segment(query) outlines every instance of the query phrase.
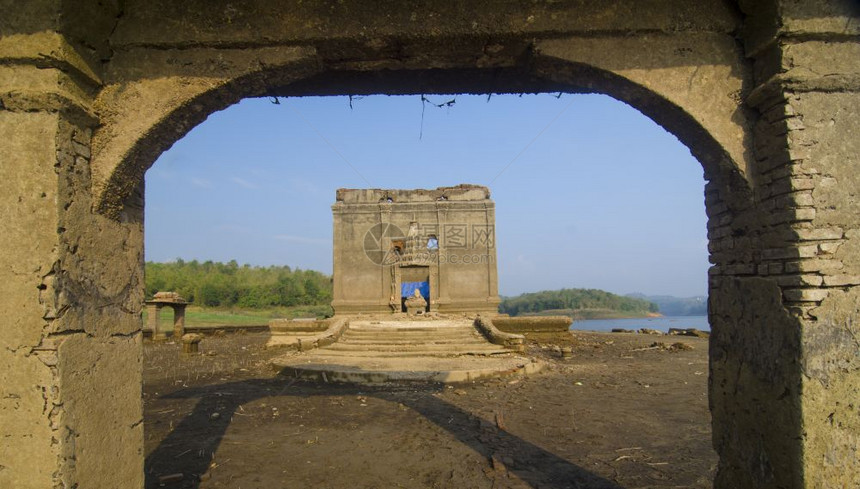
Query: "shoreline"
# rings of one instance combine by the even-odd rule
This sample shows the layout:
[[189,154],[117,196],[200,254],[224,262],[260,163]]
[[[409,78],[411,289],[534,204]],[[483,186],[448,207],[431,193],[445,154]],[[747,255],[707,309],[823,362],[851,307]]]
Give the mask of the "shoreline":
[[530,317],[553,316],[565,316],[569,317],[574,321],[593,320],[634,319],[650,319],[667,317],[660,313],[645,312],[641,313],[628,313],[620,311],[602,310],[575,310],[571,311],[563,310],[549,310],[536,313],[523,314],[510,317]]
[[607,332],[613,329],[624,329],[637,330],[644,327],[650,329],[658,330],[665,333],[670,329],[697,329],[703,331],[710,331],[710,326],[707,315],[697,315],[693,316],[664,316],[657,318],[630,318],[581,320],[575,321],[570,325],[570,330],[599,331]]

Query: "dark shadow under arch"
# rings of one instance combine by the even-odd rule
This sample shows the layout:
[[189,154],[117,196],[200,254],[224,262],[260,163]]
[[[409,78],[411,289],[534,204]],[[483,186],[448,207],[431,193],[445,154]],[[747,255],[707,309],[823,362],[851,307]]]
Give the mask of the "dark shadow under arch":
[[[495,426],[478,426],[471,414],[435,395],[439,390],[439,386],[408,387],[417,398],[392,395],[390,387],[377,388],[364,386],[334,384],[327,387],[345,395],[363,395],[403,404],[437,426],[457,437],[459,441],[489,459],[501,447],[509,448],[515,455],[514,465],[509,469],[530,487],[551,488],[586,487],[592,489],[624,489],[617,484],[566,460],[528,441]],[[194,398],[198,400],[192,412],[182,420],[147,458],[145,465],[146,488],[160,488],[158,475],[166,472],[153,460],[173,458],[189,452],[215,453],[229,427],[232,417],[241,405],[266,397],[322,395],[315,387],[291,381],[286,377],[280,376],[273,379],[255,379],[197,388],[185,388],[164,397],[179,399]],[[210,458],[198,457],[186,462],[187,478],[184,487],[198,488],[200,476],[209,470]],[[201,437],[193,445],[187,442],[199,430],[201,425],[205,426],[209,437]],[[213,420],[210,416],[220,405],[223,415]],[[528,471],[513,467],[529,467]]]

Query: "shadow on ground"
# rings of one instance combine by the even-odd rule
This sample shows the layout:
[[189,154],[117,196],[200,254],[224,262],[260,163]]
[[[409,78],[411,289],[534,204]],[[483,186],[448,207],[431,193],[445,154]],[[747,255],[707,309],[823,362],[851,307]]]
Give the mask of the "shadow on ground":
[[[480,423],[474,415],[434,395],[441,390],[440,386],[409,387],[409,396],[399,396],[400,387],[376,388],[365,386],[329,385],[322,389],[281,376],[273,379],[258,379],[182,389],[161,397],[176,399],[199,399],[191,413],[183,418],[145,460],[146,488],[161,487],[159,477],[176,471],[176,460],[186,454],[192,453],[199,456],[183,459],[181,488],[199,488],[200,476],[209,470],[211,457],[217,450],[231,422],[232,417],[242,405],[259,399],[286,396],[343,395],[361,395],[402,404],[418,413],[431,422],[452,434],[455,438],[491,461],[495,469],[509,471],[532,488],[555,489],[575,487],[601,489],[623,489],[619,485],[555,455],[486,421]],[[504,458],[495,458],[495,454],[505,454]]]

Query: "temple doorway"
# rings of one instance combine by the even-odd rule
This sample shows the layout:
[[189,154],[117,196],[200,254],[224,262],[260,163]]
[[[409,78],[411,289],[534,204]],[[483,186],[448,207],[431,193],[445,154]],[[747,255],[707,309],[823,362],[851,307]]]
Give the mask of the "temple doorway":
[[430,275],[429,266],[407,266],[401,268],[401,312],[407,312],[406,301],[409,298],[414,296],[417,290],[427,303],[425,312],[430,312]]

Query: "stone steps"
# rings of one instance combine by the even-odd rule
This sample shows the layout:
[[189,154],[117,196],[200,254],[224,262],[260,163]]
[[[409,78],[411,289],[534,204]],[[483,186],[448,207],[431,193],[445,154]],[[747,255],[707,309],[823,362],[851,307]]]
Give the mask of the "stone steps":
[[420,331],[411,332],[405,331],[399,331],[391,332],[387,331],[371,332],[355,332],[348,329],[344,333],[342,337],[357,340],[374,340],[397,339],[411,339],[418,342],[423,341],[428,341],[434,339],[459,339],[468,341],[483,340],[483,336],[480,335],[477,330],[467,331],[453,331],[449,332],[445,331],[436,332]]
[[471,325],[467,328],[440,328],[436,329],[428,328],[413,329],[407,328],[391,328],[369,329],[367,328],[353,329],[351,325],[347,331],[351,334],[359,336],[377,336],[386,334],[403,335],[467,335],[478,331]]
[[[346,341],[341,340],[340,344],[359,345],[370,346],[377,345],[392,346],[396,345],[411,346],[417,344],[412,338],[390,339],[381,340],[365,339],[358,340],[354,339],[350,339]],[[419,344],[434,345],[445,345],[460,346],[473,344],[472,339],[431,339],[422,340]]]
[[354,328],[350,325],[349,334],[375,336],[385,334],[450,334],[454,335],[459,334],[467,334],[475,328],[468,329],[461,327],[454,328],[454,327],[435,328],[429,327],[381,327],[377,328],[359,327]]
[[311,351],[290,353],[273,362],[285,375],[326,382],[385,383],[390,382],[461,382],[493,377],[531,373],[539,369],[539,365],[501,346],[490,343],[477,331],[471,321],[459,319],[431,321],[353,321],[337,342]]
[[539,362],[515,355],[499,357],[438,358],[432,357],[408,358],[370,358],[359,357],[347,358],[319,357],[313,354],[306,357],[294,355],[277,358],[273,363],[285,376],[318,382],[336,382],[366,384],[409,383],[457,383],[478,381],[491,378],[532,375],[540,371],[544,365]]
[[377,331],[363,330],[357,331],[349,329],[343,334],[357,338],[378,338],[387,336],[392,337],[412,337],[416,338],[431,337],[472,337],[479,338],[480,334],[475,329],[467,330],[455,330],[451,331],[441,330],[428,331],[422,330],[413,331],[405,330],[383,330]]
[[347,352],[362,356],[371,356],[376,355],[385,356],[390,354],[422,356],[490,355],[508,352],[506,350],[490,343],[467,321],[452,321],[431,323],[426,321],[372,322],[356,321],[351,323],[338,342],[320,349],[315,353],[322,355]]
[[454,349],[450,348],[429,348],[425,347],[403,348],[398,347],[386,348],[376,348],[372,350],[344,347],[338,348],[327,347],[314,350],[314,354],[318,356],[345,356],[366,357],[370,358],[375,357],[421,357],[432,356],[442,358],[469,355],[488,356],[512,353],[509,350],[498,347],[480,347],[458,348]]
[[285,376],[317,382],[341,382],[361,384],[379,384],[416,382],[425,383],[429,382],[447,384],[476,381],[493,378],[531,375],[540,371],[544,364],[515,355],[502,357],[482,358],[451,358],[445,359],[425,357],[415,358],[384,358],[378,359],[356,358],[345,358],[332,362],[331,357],[323,358],[312,355],[306,358],[286,356],[275,359],[273,364]]

